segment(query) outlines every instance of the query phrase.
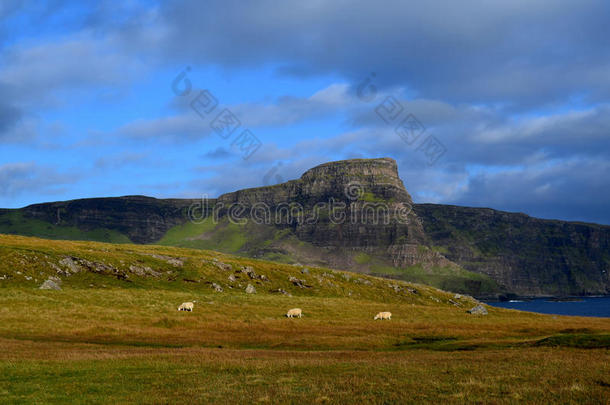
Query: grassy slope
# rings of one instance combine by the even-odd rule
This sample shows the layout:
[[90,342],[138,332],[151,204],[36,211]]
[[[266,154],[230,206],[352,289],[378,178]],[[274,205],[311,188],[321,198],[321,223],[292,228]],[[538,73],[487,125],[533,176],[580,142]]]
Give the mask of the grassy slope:
[[[214,250],[248,256],[256,255],[262,259],[286,263],[306,262],[312,260],[311,251],[319,249],[294,237],[288,229],[278,230],[272,227],[256,227],[249,225],[243,226],[223,221],[216,224],[209,218],[199,224],[189,222],[173,227],[158,243],[162,245]],[[400,268],[391,266],[387,258],[373,257],[362,252],[354,252],[345,250],[344,255],[353,256],[353,262],[361,266],[361,270],[382,277],[386,276],[412,282],[421,283],[460,293],[491,295],[500,291],[498,285],[488,276],[461,269],[435,266],[425,269],[420,265]],[[286,245],[290,246],[291,254],[284,253]],[[281,240],[281,245],[276,243]]]
[[3,210],[0,214],[0,233],[9,234],[17,234],[27,236],[34,236],[52,239],[67,240],[78,240],[97,241],[113,243],[131,243],[130,239],[125,235],[115,230],[100,228],[89,231],[85,231],[73,226],[60,226],[41,220],[24,217],[23,213],[18,210]]
[[[249,256],[256,256],[262,259],[286,263],[305,261],[316,248],[286,234],[287,230],[281,231],[271,227],[257,227],[241,226],[224,221],[217,225],[209,218],[199,224],[188,222],[171,228],[158,243],[160,245],[212,250]],[[408,281],[428,284],[440,288],[463,293],[490,295],[498,291],[497,285],[489,277],[463,270],[458,272],[445,268],[434,267],[424,271],[420,266],[405,268],[394,268],[381,258],[377,258],[369,267],[370,273],[382,276],[388,276]],[[89,231],[84,231],[76,227],[60,226],[40,220],[24,217],[20,210],[5,210],[0,213],[0,233],[40,237],[61,240],[82,240],[115,243],[130,243],[129,238],[118,231],[101,228]],[[290,245],[294,255],[286,254],[283,249],[273,249],[273,244],[281,239],[284,244]],[[354,253],[354,263],[366,265],[361,259],[364,253]]]
[[[228,256],[220,253],[168,247],[57,241],[0,235],[0,276],[11,276],[0,282],[0,394],[3,403],[32,402],[110,403],[225,402],[410,402],[459,403],[479,401],[505,403],[521,400],[541,403],[578,401],[603,404],[608,397],[610,382],[610,325],[607,319],[548,316],[490,308],[488,317],[466,315],[470,300],[457,307],[448,302],[454,295],[424,286],[392,281],[404,289],[397,293],[388,280],[316,268],[303,275],[298,267]],[[63,269],[59,261],[68,255],[114,266],[119,273],[97,274],[86,270],[63,278],[63,291],[48,291],[35,288],[55,270],[49,262]],[[257,274],[265,274],[271,281],[258,283],[241,276],[230,290],[228,276],[244,265],[252,266]],[[160,273],[159,277],[141,277],[128,270],[130,265],[147,266]],[[193,313],[175,311],[180,301],[198,300]],[[282,318],[287,308],[303,307],[303,319]],[[372,316],[379,310],[393,311],[393,321],[372,321]],[[287,280],[291,275],[305,280],[312,288],[300,289]],[[248,281],[256,286],[258,294],[248,295],[242,291]],[[218,282],[226,289],[223,293],[214,292],[207,282]],[[233,270],[220,270],[213,259],[232,265]],[[289,291],[293,297],[269,293],[278,287]],[[169,257],[179,258],[183,264],[168,263]],[[405,288],[417,289],[416,295]]]

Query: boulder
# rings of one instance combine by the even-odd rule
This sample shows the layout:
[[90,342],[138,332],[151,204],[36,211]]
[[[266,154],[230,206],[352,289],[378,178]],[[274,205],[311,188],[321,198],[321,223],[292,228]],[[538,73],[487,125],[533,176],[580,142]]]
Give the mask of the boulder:
[[246,293],[251,294],[255,294],[256,292],[256,290],[254,286],[250,284],[248,284],[245,290]]
[[39,289],[46,290],[61,290],[60,284],[60,281],[56,281],[52,279],[48,278],[39,288]]
[[487,309],[483,306],[483,305],[479,304],[467,311],[467,313],[471,314],[480,315],[487,315],[488,313]]
[[219,261],[216,259],[214,259],[214,265],[218,268],[224,271],[230,271],[232,270],[232,266],[229,264]]
[[310,286],[306,284],[306,281],[304,280],[299,279],[293,276],[290,276],[288,280],[296,286],[302,288],[310,288]]

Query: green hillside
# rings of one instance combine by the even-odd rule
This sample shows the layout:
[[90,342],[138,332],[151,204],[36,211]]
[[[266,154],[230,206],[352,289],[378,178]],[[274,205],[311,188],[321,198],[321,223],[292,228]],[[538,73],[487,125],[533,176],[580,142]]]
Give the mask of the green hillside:
[[[466,312],[478,303],[473,299],[422,285],[315,267],[305,267],[251,259],[210,251],[161,246],[64,241],[0,235],[0,380],[2,403],[282,403],[397,403],[532,402],[536,403],[567,402],[605,403],[610,385],[610,325],[606,319],[548,316],[487,307],[488,315],[473,315]],[[288,308],[302,308],[304,317],[290,320],[284,316]],[[177,312],[179,303],[195,300],[193,312]],[[375,321],[372,316],[381,311],[392,311],[391,321]],[[61,289],[39,289],[43,284]]]

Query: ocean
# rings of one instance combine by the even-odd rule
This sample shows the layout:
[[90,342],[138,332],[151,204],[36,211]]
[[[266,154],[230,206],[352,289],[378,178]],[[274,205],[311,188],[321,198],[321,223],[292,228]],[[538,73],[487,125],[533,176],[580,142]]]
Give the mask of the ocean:
[[573,301],[557,301],[546,298],[540,298],[528,300],[515,300],[504,302],[485,302],[489,305],[497,307],[513,309],[532,312],[547,314],[599,317],[610,317],[610,296],[604,297],[589,297],[577,298]]

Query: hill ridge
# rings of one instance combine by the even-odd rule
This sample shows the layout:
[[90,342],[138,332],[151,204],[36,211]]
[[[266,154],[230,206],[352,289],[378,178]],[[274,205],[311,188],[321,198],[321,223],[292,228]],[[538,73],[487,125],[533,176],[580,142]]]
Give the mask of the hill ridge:
[[[492,209],[433,204],[414,204],[399,175],[396,162],[389,158],[356,159],[325,163],[305,171],[300,178],[276,185],[238,190],[206,201],[208,214],[205,218],[192,218],[193,207],[201,209],[202,200],[193,199],[159,199],[143,196],[108,197],[36,204],[20,209],[0,210],[0,233],[29,235],[57,239],[78,239],[117,242],[153,243],[211,249],[277,261],[316,264],[432,284],[442,288],[483,296],[502,294],[531,295],[589,295],[610,293],[610,226],[530,217],[525,214],[500,211]],[[338,224],[328,216],[337,210],[329,206],[313,224],[302,221],[314,214],[317,203],[331,201],[344,205],[343,209],[347,219],[373,213],[372,207],[384,207],[388,224],[378,218],[369,221],[352,223],[348,220]],[[226,207],[237,204],[249,209],[261,203],[274,215],[288,205],[302,209],[302,215],[285,218],[276,223],[256,224],[252,219],[250,209],[237,216]],[[245,226],[237,226],[233,220],[250,220]]]

